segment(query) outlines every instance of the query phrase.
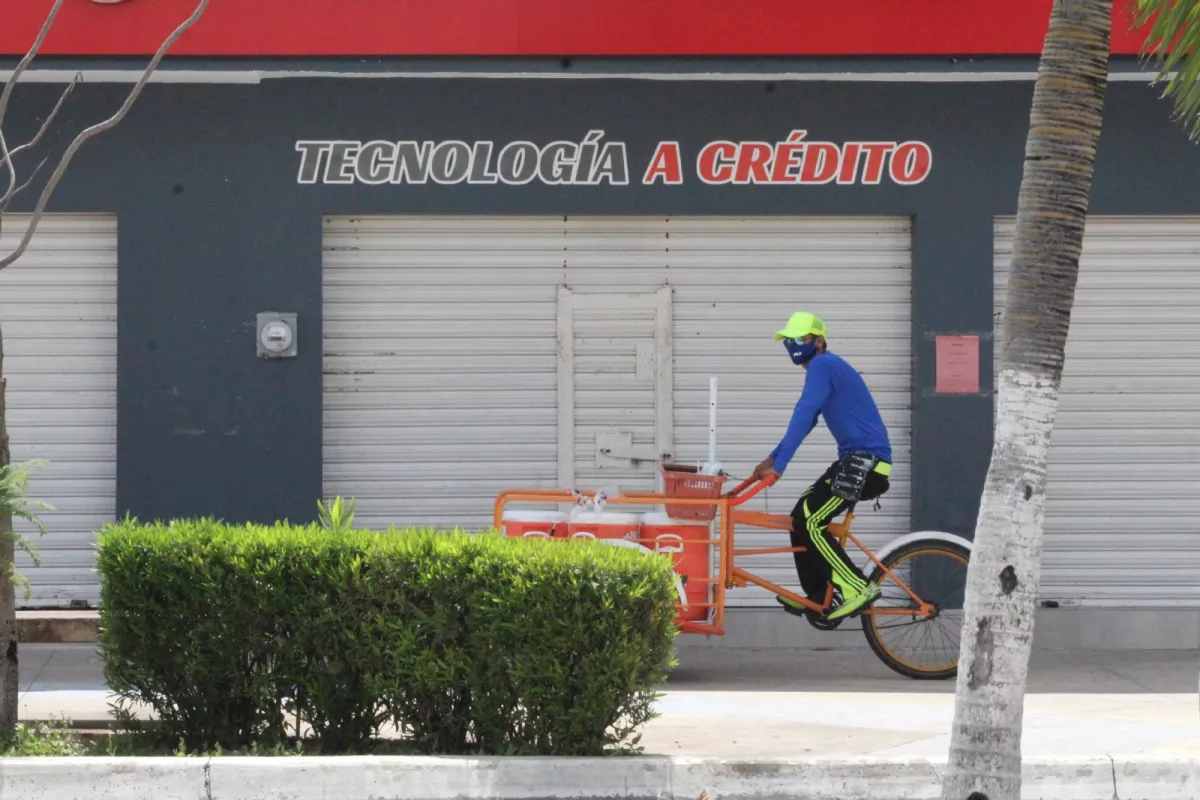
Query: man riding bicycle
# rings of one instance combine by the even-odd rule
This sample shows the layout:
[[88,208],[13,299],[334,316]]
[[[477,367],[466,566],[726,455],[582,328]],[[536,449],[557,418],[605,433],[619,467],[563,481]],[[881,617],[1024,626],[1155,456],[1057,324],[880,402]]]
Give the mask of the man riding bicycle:
[[[805,595],[817,605],[824,605],[828,583],[834,586],[832,606],[823,619],[831,621],[858,614],[879,596],[881,590],[867,579],[827,530],[827,525],[853,502],[875,499],[888,491],[892,456],[888,434],[876,404],[861,376],[847,361],[827,350],[825,322],[809,312],[796,312],[773,338],[783,343],[793,363],[807,370],[806,382],[783,439],[753,473],[756,479],[773,473],[777,479],[785,472],[797,449],[822,415],[838,446],[838,458],[821,477],[804,491],[792,512],[791,546],[807,548],[794,554],[798,576]],[[807,609],[782,596],[775,598],[782,604],[802,614]]]

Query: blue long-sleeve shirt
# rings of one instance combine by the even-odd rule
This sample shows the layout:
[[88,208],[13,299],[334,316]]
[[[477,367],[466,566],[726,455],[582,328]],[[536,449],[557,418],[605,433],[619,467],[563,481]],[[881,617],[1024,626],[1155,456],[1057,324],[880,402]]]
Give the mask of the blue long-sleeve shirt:
[[816,425],[819,416],[824,416],[828,428],[837,442],[839,456],[852,452],[868,452],[890,463],[892,455],[888,434],[876,404],[864,380],[850,364],[835,354],[826,352],[809,361],[805,384],[784,437],[772,452],[773,470],[782,475],[802,442]]

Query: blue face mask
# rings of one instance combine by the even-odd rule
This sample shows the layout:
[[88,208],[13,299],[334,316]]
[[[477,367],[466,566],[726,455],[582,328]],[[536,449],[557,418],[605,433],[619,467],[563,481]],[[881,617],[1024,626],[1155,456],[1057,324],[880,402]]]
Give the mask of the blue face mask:
[[784,344],[791,359],[795,365],[803,365],[813,358],[817,352],[817,344],[815,340],[806,343],[798,339],[784,339]]

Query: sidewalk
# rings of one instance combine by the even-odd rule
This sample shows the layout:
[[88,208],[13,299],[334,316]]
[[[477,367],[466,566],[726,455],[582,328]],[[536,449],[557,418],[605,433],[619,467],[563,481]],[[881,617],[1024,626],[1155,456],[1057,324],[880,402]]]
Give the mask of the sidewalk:
[[[956,683],[915,681],[893,674],[869,653],[835,652],[744,651],[684,652],[660,707],[663,716],[649,725],[644,741],[648,753],[733,758],[821,758],[858,757],[946,759]],[[1025,757],[1072,757],[1200,758],[1200,698],[1197,694],[1200,654],[1194,651],[1034,651],[1025,701],[1022,746]]]
[[[868,652],[679,648],[680,665],[670,678],[658,707],[663,716],[647,725],[642,743],[647,755],[714,757],[732,759],[787,759],[855,757],[945,759],[954,700],[954,682],[916,682],[891,673]],[[1176,651],[1034,651],[1025,706],[1023,750],[1026,757],[1136,757],[1140,759],[1200,759],[1200,698],[1197,693],[1200,652]],[[80,723],[110,719],[101,663],[91,644],[21,645],[21,720],[67,716]]]

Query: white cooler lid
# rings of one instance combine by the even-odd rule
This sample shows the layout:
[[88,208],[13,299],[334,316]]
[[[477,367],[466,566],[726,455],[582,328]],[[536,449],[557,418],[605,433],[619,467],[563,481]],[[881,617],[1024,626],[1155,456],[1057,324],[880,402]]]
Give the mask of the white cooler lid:
[[517,522],[542,523],[550,523],[565,522],[567,518],[566,513],[548,511],[526,510],[507,510],[503,513],[502,520]]
[[639,515],[632,513],[601,511],[603,512],[580,512],[575,518],[567,520],[572,524],[582,523],[608,525],[637,525],[639,521]]

